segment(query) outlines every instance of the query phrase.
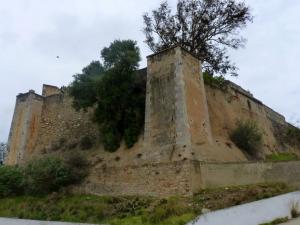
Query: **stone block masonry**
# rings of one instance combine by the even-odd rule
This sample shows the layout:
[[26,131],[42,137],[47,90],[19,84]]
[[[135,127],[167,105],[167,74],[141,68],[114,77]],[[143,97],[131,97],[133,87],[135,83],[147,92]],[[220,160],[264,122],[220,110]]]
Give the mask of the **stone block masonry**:
[[238,163],[202,163],[201,168],[201,173],[203,178],[202,183],[204,188],[211,188],[231,186],[240,185],[246,185],[256,183],[263,183],[282,182],[298,188],[300,187],[300,161],[292,161],[290,162],[260,162]]
[[54,86],[44,85],[42,95],[38,95],[32,91],[17,96],[16,104],[8,142],[9,153],[5,163],[9,165],[22,164],[36,155],[43,155],[55,151],[59,152],[65,150],[72,151],[77,148],[81,138],[88,136],[98,143],[91,152],[87,152],[90,163],[90,174],[83,184],[73,188],[79,192],[91,193],[101,195],[132,195],[130,194],[161,196],[180,195],[191,195],[203,188],[238,185],[265,182],[280,181],[296,185],[300,184],[300,162],[270,163],[255,163],[249,162],[248,156],[230,141],[230,133],[236,126],[237,121],[251,120],[257,123],[263,135],[263,146],[261,150],[262,155],[280,152],[292,152],[300,155],[299,148],[278,140],[278,130],[288,126],[284,117],[257,100],[251,93],[230,82],[226,91],[205,84],[201,72],[201,64],[198,59],[181,47],[174,47],[147,57],[148,66],[146,75],[144,70],[139,71],[140,76],[147,76],[146,83],[145,128],[137,144],[130,149],[126,149],[123,144],[115,153],[105,152],[100,141],[101,137],[97,125],[92,122],[91,118],[93,109],[86,111],[75,111],[72,106],[72,98],[62,90]]
[[179,195],[187,196],[193,194],[191,167],[192,164],[188,161],[177,161],[179,162],[158,163],[138,165],[133,166],[129,165],[125,166],[105,166],[94,169],[91,173],[89,181],[74,189],[80,193],[90,193],[98,195],[139,195],[158,196],[162,197],[166,196]]

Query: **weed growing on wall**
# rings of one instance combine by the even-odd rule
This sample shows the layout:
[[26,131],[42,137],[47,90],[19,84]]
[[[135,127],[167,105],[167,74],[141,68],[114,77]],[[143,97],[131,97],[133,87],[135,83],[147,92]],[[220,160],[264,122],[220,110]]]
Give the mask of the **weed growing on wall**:
[[245,151],[251,156],[253,157],[257,157],[262,145],[262,135],[256,123],[252,121],[239,121],[236,128],[231,132],[230,137],[232,141],[236,144],[236,146]]
[[207,72],[203,72],[203,76],[204,82],[205,84],[211,86],[211,87],[220,89],[225,91],[227,89],[227,85],[228,83],[223,76],[214,76],[210,74]]

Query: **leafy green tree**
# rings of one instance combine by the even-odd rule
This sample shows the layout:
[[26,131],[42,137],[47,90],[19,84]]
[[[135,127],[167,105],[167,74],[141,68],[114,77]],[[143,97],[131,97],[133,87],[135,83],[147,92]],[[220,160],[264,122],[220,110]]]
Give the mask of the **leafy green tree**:
[[228,48],[237,49],[245,44],[245,39],[239,36],[239,31],[247,25],[247,23],[252,21],[252,17],[248,6],[243,2],[239,2],[235,0],[178,0],[176,11],[173,15],[171,9],[166,1],[162,3],[158,9],[152,11],[152,16],[147,13],[143,16],[145,25],[144,32],[146,37],[145,41],[152,51],[156,52],[171,47],[169,46],[180,45],[196,55],[203,63],[204,70],[211,74],[216,73],[223,75],[229,73],[236,76],[236,69],[235,65],[231,63],[227,52]]
[[38,195],[47,194],[55,191],[59,191],[63,187],[67,186],[73,182],[72,178],[72,171],[61,159],[53,157],[47,157],[37,160],[33,160],[26,164],[24,171],[25,185],[25,189],[28,194],[34,195]]
[[117,40],[112,43],[111,43],[109,47],[105,47],[101,52],[101,55],[104,61],[104,65],[107,70],[116,67],[120,68],[122,66],[124,70],[130,71],[134,71],[138,68],[138,64],[140,60],[140,53],[139,49],[136,45],[136,42],[131,40],[127,40],[119,41],[121,40]]
[[[126,144],[130,149],[137,140],[144,122],[145,94],[145,84],[137,71],[140,58],[140,53],[135,41],[129,40],[116,40],[108,47],[104,48],[101,52],[103,62],[102,73],[94,76],[87,75],[75,76],[75,80],[70,87],[70,92],[74,99],[74,105],[76,109],[85,108],[91,106],[95,106],[94,120],[98,123],[101,133],[101,135],[105,149],[109,151],[115,151],[120,145],[123,138]],[[81,90],[90,93],[81,93]]]
[[82,108],[85,109],[94,105],[97,99],[96,98],[96,84],[97,82],[100,78],[104,71],[104,67],[102,65],[99,61],[92,61],[88,66],[82,69],[82,73],[74,75],[74,80],[71,85],[69,91],[70,89],[70,93],[74,98],[73,104],[74,108],[78,110]]

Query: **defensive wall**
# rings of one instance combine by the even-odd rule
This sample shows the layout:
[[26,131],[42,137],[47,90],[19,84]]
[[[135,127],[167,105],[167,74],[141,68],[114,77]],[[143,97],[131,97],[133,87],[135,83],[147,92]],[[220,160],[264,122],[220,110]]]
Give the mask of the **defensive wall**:
[[72,99],[64,89],[60,89],[54,86],[44,85],[41,96],[32,91],[18,95],[8,143],[9,153],[5,163],[11,165],[20,164],[35,156],[54,152],[77,150],[81,138],[90,137],[95,141],[94,149],[86,153],[90,161],[90,172],[89,176],[82,185],[75,187],[76,191],[100,194],[124,195],[133,194],[164,196],[171,195],[190,195],[198,191],[202,188],[279,181],[297,185],[300,180],[300,161],[278,163],[252,162],[248,155],[235,146],[229,138],[230,133],[236,126],[236,122],[249,120],[256,121],[263,135],[263,146],[261,152],[261,157],[275,152],[292,152],[296,154],[300,153],[296,146],[292,146],[278,139],[282,129],[290,125],[286,122],[284,117],[265,105],[250,93],[230,81],[227,91],[205,84],[201,72],[201,64],[198,59],[181,47],[174,47],[147,57],[148,66],[146,75],[144,70],[140,71],[140,76],[146,76],[146,103],[145,126],[143,134],[133,148],[127,149],[123,145],[114,153],[105,152],[101,143],[101,136],[96,125],[91,120],[93,108],[87,111],[75,111],[72,106]]
[[32,158],[35,155],[49,153],[55,151],[62,150],[63,144],[65,148],[75,149],[81,138],[86,136],[93,137],[99,136],[97,126],[91,122],[91,112],[75,111],[72,106],[72,98],[65,94],[63,90],[51,85],[43,85],[42,95],[37,94],[32,90],[27,93],[17,95],[16,104],[8,141],[8,154],[5,161],[7,165],[21,164]]

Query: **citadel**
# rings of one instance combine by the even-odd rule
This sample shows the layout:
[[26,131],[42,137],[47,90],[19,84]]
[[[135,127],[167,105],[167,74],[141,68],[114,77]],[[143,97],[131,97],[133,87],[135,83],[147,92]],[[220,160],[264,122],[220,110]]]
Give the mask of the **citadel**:
[[50,152],[77,149],[79,140],[86,137],[91,137],[96,140],[92,151],[86,151],[90,164],[90,174],[82,184],[75,188],[81,192],[98,194],[123,195],[151,195],[156,196],[191,195],[204,188],[229,186],[269,182],[283,182],[298,186],[300,182],[300,161],[279,162],[253,161],[230,140],[230,133],[236,126],[237,121],[256,121],[263,135],[262,158],[268,155],[279,152],[292,152],[296,154],[300,153],[298,147],[286,142],[282,137],[283,131],[291,125],[286,122],[284,117],[267,106],[257,99],[249,92],[230,82],[226,91],[205,84],[201,72],[201,64],[198,59],[181,47],[174,47],[147,57],[147,69],[139,71],[146,81],[146,92],[145,121],[144,130],[138,142],[132,149],[126,149],[123,145],[114,153],[105,152],[99,140],[100,134],[96,125],[91,122],[91,110],[77,112],[72,106],[72,98],[60,88],[49,85],[43,85],[42,96],[32,91],[17,96],[15,109],[8,142],[8,153],[5,164],[10,165],[22,164],[34,157],[41,156]]

